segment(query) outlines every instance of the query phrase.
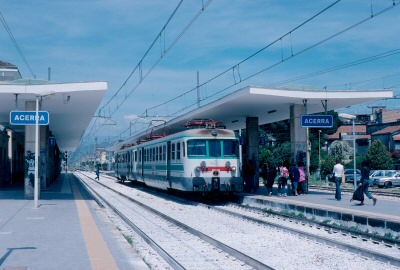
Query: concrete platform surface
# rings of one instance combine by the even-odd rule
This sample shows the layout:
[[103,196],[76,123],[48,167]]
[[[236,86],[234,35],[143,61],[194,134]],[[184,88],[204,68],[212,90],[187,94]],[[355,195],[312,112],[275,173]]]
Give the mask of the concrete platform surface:
[[45,191],[41,191],[41,197],[38,202],[38,208],[34,208],[34,201],[25,199],[22,187],[0,189],[0,270],[23,269],[138,269],[149,269],[143,261],[133,250],[125,239],[120,234],[94,201],[88,197],[86,193],[78,183],[72,174],[61,174],[57,180]]

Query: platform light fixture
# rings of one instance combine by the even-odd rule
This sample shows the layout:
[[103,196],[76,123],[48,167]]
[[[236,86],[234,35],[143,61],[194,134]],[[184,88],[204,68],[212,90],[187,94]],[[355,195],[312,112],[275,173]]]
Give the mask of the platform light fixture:
[[354,115],[349,114],[345,113],[339,113],[338,115],[341,120],[352,120],[353,138],[353,164],[354,182],[354,190],[355,190],[357,186],[356,171],[356,158],[355,133],[355,122],[356,116]]

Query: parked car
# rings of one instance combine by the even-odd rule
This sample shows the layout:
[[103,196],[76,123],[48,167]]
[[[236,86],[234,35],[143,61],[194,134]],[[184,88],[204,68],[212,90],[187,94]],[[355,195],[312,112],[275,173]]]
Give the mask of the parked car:
[[398,171],[394,171],[396,172],[389,172],[387,176],[385,177],[380,178],[377,183],[378,187],[383,188],[383,187],[388,188],[393,187],[400,186],[400,172]]
[[388,177],[394,175],[392,174],[389,175],[389,173],[397,172],[394,170],[375,170],[370,176],[370,185],[378,185],[379,179],[383,178],[384,177]]
[[[354,169],[346,169],[344,170],[345,178],[345,182],[348,183],[354,183]],[[361,178],[361,171],[358,169],[356,169],[356,179],[357,183],[359,183]]]

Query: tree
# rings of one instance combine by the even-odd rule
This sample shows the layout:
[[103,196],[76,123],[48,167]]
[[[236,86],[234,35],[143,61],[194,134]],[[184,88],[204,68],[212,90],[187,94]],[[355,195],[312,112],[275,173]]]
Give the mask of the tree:
[[393,161],[390,154],[384,145],[379,140],[375,140],[368,149],[365,158],[370,161],[370,168],[373,169],[393,169]]
[[265,147],[260,150],[259,161],[260,159],[260,167],[263,164],[269,164],[267,165],[277,166],[277,164],[275,164],[275,159],[274,159],[272,151],[267,147]]
[[332,173],[334,165],[336,164],[336,159],[334,156],[330,155],[329,155],[325,157],[325,158],[321,164],[321,176],[324,177],[329,174]]

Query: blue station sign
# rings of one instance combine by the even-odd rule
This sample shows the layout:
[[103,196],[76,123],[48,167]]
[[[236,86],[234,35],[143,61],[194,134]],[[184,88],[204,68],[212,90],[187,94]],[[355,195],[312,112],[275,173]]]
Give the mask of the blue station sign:
[[[36,125],[36,111],[11,111],[10,114],[10,124],[15,125]],[[39,120],[38,124],[41,125],[49,125],[49,112],[47,111],[39,111]]]
[[333,116],[331,115],[302,115],[301,118],[301,123],[302,127],[321,128],[332,128],[333,126]]

